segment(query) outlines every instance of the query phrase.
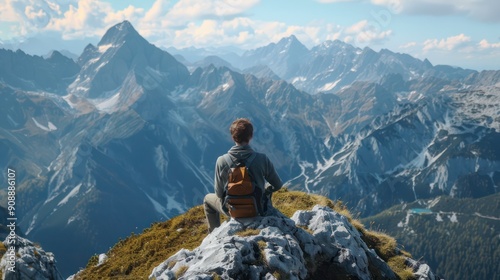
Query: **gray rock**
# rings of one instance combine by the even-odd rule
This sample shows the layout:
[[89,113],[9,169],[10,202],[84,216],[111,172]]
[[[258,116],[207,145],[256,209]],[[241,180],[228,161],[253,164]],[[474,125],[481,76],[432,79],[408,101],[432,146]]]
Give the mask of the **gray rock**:
[[[3,242],[7,249],[7,251],[2,258],[0,262],[0,268],[3,275],[3,279],[22,280],[44,280],[48,279],[53,280],[61,280],[63,279],[56,266],[56,261],[54,255],[50,252],[46,252],[40,247],[36,245],[32,242],[16,235],[16,244],[9,244],[9,240],[8,238]],[[12,245],[14,247],[14,251],[9,250]]]
[[327,278],[343,276],[355,279],[373,279],[373,267],[378,275],[384,279],[399,279],[389,266],[363,241],[359,232],[348,222],[347,218],[327,207],[316,206],[310,211],[297,211],[290,220],[279,213],[273,216],[226,221],[205,238],[199,247],[192,251],[182,249],[154,269],[148,279],[211,279],[216,273],[223,279],[275,279],[284,276],[288,279],[307,279],[321,275]]
[[418,262],[418,261],[408,258],[407,257],[406,264],[411,267],[412,267],[414,274],[414,278],[418,280],[439,280],[440,278],[434,275],[430,268],[427,264]]

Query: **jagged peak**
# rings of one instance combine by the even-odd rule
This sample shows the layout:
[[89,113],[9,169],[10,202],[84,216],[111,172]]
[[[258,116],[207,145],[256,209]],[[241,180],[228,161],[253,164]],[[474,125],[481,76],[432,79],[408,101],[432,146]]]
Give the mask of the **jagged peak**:
[[279,42],[300,42],[295,35],[291,34],[293,35],[291,35],[287,37],[283,37]]
[[72,61],[72,59],[62,54],[60,51],[55,50],[53,51],[52,51],[50,55],[46,60],[51,61]]
[[433,67],[432,63],[426,58],[425,58],[423,62],[425,66],[429,67],[429,68]]
[[395,53],[388,49],[384,48],[383,48],[378,52],[381,54],[395,55]]
[[376,51],[375,51],[371,48],[367,46],[363,48],[362,52],[365,53],[376,53]]
[[311,50],[311,51],[319,53],[330,53],[328,54],[346,53],[360,51],[362,50],[350,44],[340,40],[336,39],[334,40],[329,40],[325,41],[318,45],[314,46]]
[[327,40],[321,43],[319,46],[322,47],[328,48],[336,46],[340,47],[353,46],[343,41],[336,39],[334,40]]
[[126,20],[122,22],[115,25],[108,29],[98,44],[98,46],[106,45],[111,44],[118,44],[130,39],[135,40],[133,39],[145,40],[135,29],[129,21]]
[[85,46],[87,47],[85,47],[83,52],[92,51],[93,51],[97,49],[95,45],[94,47],[94,45],[90,43]]
[[124,22],[119,23],[114,26],[113,27],[119,30],[135,30],[131,23],[127,20],[122,21]]
[[290,36],[282,38],[276,45],[279,47],[287,49],[298,48],[302,49],[307,51],[308,50],[306,46],[301,43],[296,36],[292,34]]

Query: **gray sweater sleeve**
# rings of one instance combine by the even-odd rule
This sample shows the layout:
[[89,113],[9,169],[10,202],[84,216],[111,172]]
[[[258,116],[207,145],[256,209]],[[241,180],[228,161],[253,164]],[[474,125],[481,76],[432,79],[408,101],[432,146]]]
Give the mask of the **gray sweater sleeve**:
[[271,186],[266,189],[268,189],[267,191],[275,192],[281,188],[283,184],[272,163],[266,155],[265,157],[265,171],[266,169],[265,175],[265,179]]
[[223,178],[224,166],[224,160],[222,156],[217,159],[215,167],[215,171],[214,186],[217,197],[222,198],[223,198],[224,194],[224,182],[222,178]]

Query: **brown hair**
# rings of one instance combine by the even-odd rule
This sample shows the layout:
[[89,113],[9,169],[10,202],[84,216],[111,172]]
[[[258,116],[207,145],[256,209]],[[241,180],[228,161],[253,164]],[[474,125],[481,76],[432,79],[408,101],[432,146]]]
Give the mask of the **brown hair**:
[[245,118],[240,118],[236,120],[231,124],[230,128],[230,132],[233,140],[237,143],[248,143],[251,139],[253,136],[253,126],[251,122],[247,119]]

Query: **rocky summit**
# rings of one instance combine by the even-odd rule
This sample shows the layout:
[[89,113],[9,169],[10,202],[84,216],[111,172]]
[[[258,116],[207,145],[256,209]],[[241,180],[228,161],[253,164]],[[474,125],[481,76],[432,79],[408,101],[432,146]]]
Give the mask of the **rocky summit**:
[[[379,257],[375,251],[368,246],[362,238],[362,234],[350,223],[347,218],[328,207],[316,205],[311,211],[298,210],[290,219],[277,212],[276,215],[251,219],[232,219],[225,222],[205,238],[200,246],[191,251],[182,249],[155,268],[150,275],[149,279],[278,279],[400,279],[384,260]],[[437,279],[427,265],[418,262],[406,256],[405,264],[412,269],[413,277],[417,279]]]

